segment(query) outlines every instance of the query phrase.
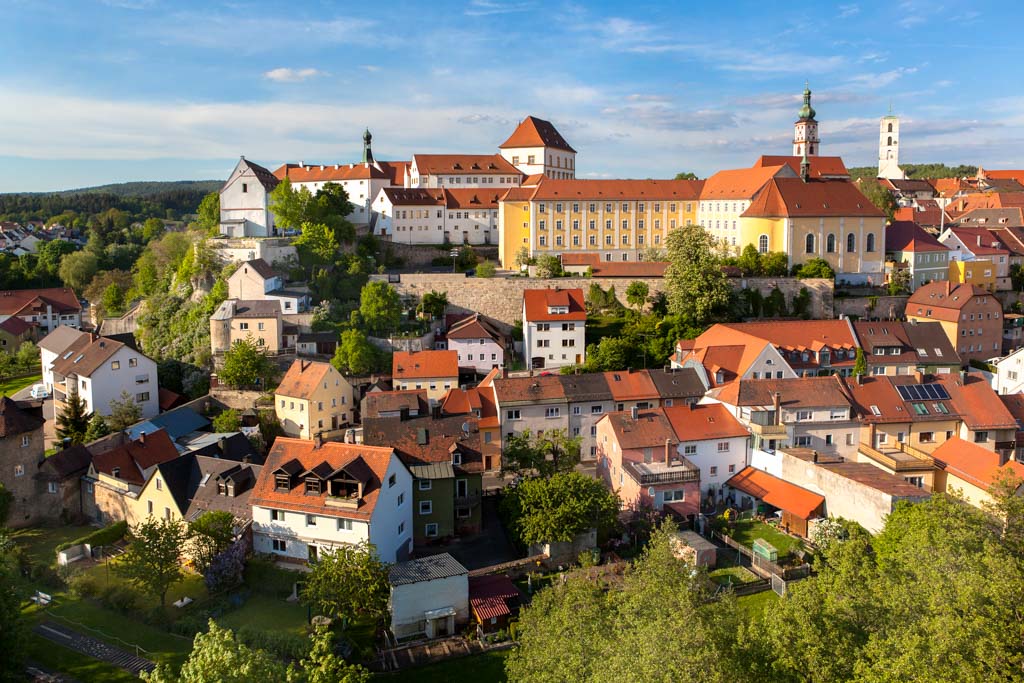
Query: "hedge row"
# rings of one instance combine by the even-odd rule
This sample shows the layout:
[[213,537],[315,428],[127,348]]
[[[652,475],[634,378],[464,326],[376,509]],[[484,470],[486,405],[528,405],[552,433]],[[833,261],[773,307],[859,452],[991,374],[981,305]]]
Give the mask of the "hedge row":
[[73,546],[83,544],[88,544],[92,547],[110,545],[124,538],[127,532],[127,521],[120,521],[81,537],[58,545],[56,549],[58,552]]

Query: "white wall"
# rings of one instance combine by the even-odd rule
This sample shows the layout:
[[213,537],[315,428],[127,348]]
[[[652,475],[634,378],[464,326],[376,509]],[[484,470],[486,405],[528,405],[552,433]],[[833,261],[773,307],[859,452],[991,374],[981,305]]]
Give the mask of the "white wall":
[[[110,415],[110,401],[120,400],[122,392],[126,391],[139,405],[143,419],[154,417],[159,414],[159,389],[156,363],[130,347],[124,346],[92,373],[91,377],[78,377],[78,392],[86,402],[90,411],[97,411],[104,415]],[[148,392],[148,399],[139,400],[137,395]],[[136,367],[130,367],[128,362],[134,358],[138,363]],[[116,371],[111,367],[115,361],[121,366]],[[139,383],[136,378],[146,377],[146,381]]]
[[[744,468],[748,463],[748,437],[734,437],[726,439],[684,441],[678,444],[677,451],[700,469],[700,485],[702,496],[712,487],[718,492],[726,481]],[[728,450],[724,452],[717,450],[720,442],[728,443]],[[686,446],[696,446],[696,454],[686,453]],[[711,467],[717,467],[716,474],[711,474]]]
[[448,339],[448,349],[458,351],[459,367],[475,367],[479,372],[488,373],[494,366],[503,367],[504,363],[504,351],[501,345],[491,339]]
[[460,623],[468,621],[470,617],[468,595],[468,574],[391,587],[390,605],[392,617],[392,630],[401,636],[424,632],[424,612],[452,607],[456,610],[455,622]]
[[[387,472],[383,478],[382,487],[372,514],[369,540],[376,545],[378,554],[382,561],[390,563],[405,560],[412,547],[413,527],[413,502],[412,475],[396,456],[392,456]],[[389,486],[389,479],[394,474],[396,481],[395,486]],[[399,497],[403,501],[399,505]]]
[[[575,364],[579,355],[579,363],[585,362],[585,321],[580,321],[540,323],[529,321],[524,326],[524,357],[529,368],[534,357],[542,357],[544,361],[543,368],[558,368]],[[548,330],[538,330],[538,325],[550,325]],[[563,346],[563,339],[571,342],[572,346]],[[570,326],[573,329],[563,329],[563,325]],[[548,346],[541,346],[546,342]]]
[[[233,231],[231,236],[240,237],[250,236],[257,237],[266,237],[274,234],[274,215],[268,209],[267,192],[255,175],[244,162],[240,161],[220,193],[220,221],[243,219],[250,221],[252,225],[248,225],[246,234],[238,234]],[[228,234],[225,230],[226,226],[222,230],[222,234]]]
[[1024,349],[1021,349],[1003,358],[996,364],[997,372],[994,378],[994,388],[998,394],[1003,395],[1021,393],[1024,389]]
[[[351,530],[338,530],[337,518],[323,515],[316,516],[316,526],[310,526],[306,524],[307,513],[284,511],[284,521],[271,521],[270,508],[253,506],[253,539],[255,552],[276,554],[303,561],[308,559],[308,547],[311,543],[319,548],[330,548],[348,544],[356,544],[369,538],[369,523],[353,520]],[[284,540],[286,544],[285,553],[273,550],[272,539]]]

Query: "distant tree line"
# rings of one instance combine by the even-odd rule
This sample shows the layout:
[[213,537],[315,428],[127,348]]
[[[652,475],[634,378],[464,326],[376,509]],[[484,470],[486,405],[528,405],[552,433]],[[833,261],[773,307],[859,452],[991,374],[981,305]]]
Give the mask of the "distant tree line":
[[[941,163],[930,163],[928,164],[901,164],[900,168],[907,174],[908,178],[915,178],[926,179],[974,177],[977,172],[977,166],[967,165],[948,166]],[[867,166],[863,167],[852,167],[848,169],[852,179],[872,179],[877,177],[878,171],[877,166]]]

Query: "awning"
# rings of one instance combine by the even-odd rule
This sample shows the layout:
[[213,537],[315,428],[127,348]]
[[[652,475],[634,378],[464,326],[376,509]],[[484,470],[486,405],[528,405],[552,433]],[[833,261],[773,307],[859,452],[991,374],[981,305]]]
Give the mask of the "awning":
[[789,512],[802,519],[808,519],[825,501],[823,496],[752,467],[748,466],[727,481],[726,485],[782,510]]

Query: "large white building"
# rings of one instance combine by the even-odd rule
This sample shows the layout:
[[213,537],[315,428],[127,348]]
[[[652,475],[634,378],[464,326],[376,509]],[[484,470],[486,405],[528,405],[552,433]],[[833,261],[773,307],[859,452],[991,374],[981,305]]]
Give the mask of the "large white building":
[[243,155],[220,191],[220,233],[229,237],[269,237],[277,234],[273,214],[269,207],[269,194],[277,185],[279,181],[269,170],[248,160]]
[[408,168],[406,187],[413,188],[445,188],[454,189],[467,187],[482,188],[498,188],[517,187],[521,184],[522,173],[499,154],[468,155],[464,154],[415,154]]
[[529,115],[517,127],[510,137],[499,147],[501,156],[527,176],[542,174],[551,179],[575,179],[575,151],[550,122]]
[[524,355],[531,369],[556,368],[573,365],[579,365],[585,362],[585,339],[586,313],[582,289],[528,289],[523,292],[523,313]]
[[299,563],[317,560],[320,552],[365,541],[373,544],[381,562],[392,563],[407,559],[412,548],[413,501],[412,476],[391,448],[304,440],[278,436],[266,460],[251,496],[253,527],[253,548],[255,552],[272,554],[282,560]]
[[159,414],[159,389],[156,363],[145,355],[122,342],[61,326],[40,341],[41,359],[44,383],[55,398],[55,413],[60,413],[68,395],[75,389],[84,401],[88,412],[96,412],[105,416],[111,414],[111,401],[122,399],[125,393],[139,406],[143,420]]
[[498,224],[499,192],[486,187],[454,189],[444,188],[415,188],[411,189],[387,187],[380,190],[372,206],[377,218],[375,232],[389,237],[391,241],[406,244],[450,244],[489,245],[498,243]]

